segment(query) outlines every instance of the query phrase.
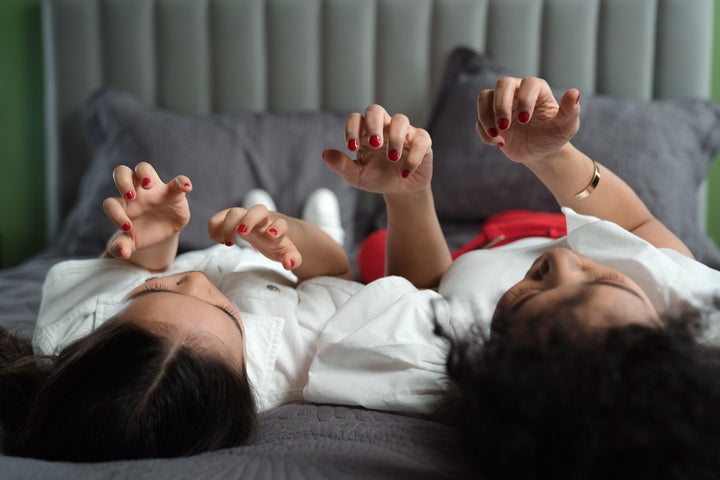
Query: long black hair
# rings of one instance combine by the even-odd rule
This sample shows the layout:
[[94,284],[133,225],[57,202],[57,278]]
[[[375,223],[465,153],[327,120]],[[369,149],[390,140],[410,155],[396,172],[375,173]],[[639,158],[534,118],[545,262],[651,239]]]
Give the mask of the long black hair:
[[99,461],[129,458],[182,456],[247,443],[256,425],[256,411],[252,391],[244,368],[235,368],[189,341],[178,343],[126,321],[109,321],[89,335],[69,345],[56,357],[33,356],[27,340],[21,340],[0,328],[0,420],[4,429],[3,447],[5,454],[56,460],[79,461]]
[[[637,325],[613,326],[602,334],[584,331],[579,320],[557,308],[550,333],[542,342],[493,334],[489,339],[476,335],[458,340],[440,331],[452,343],[446,368],[452,380],[451,401],[455,419],[463,434],[469,460],[483,477],[497,480],[552,479],[718,479],[720,469],[720,349],[696,342],[698,313],[685,310],[663,320],[665,328]],[[513,318],[502,318],[500,323],[513,324]]]

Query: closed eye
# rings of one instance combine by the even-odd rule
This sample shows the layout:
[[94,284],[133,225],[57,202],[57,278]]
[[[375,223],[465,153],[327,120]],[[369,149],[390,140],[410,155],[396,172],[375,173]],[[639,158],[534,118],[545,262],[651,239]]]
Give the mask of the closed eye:
[[[160,286],[149,284],[144,285],[142,290],[132,295],[125,300],[130,301],[142,296],[155,293],[170,293],[179,295],[183,295],[178,292],[164,288]],[[221,305],[209,302],[205,302],[220,310],[231,318],[239,331],[243,334],[242,328],[237,318],[232,311]]]
[[[633,295],[644,302],[642,296],[634,290],[626,286],[611,280],[604,279],[600,279],[591,282],[585,283],[586,288],[597,285],[604,285],[619,289]],[[521,307],[527,303],[530,299],[535,298],[550,290],[540,291],[534,292],[523,297],[520,300],[510,307],[510,312],[518,312]]]

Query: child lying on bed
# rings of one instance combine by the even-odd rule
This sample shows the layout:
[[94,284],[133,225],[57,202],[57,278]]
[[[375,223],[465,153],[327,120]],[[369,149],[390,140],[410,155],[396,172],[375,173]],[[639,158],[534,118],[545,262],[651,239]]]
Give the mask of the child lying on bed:
[[[387,210],[387,274],[403,275],[421,287],[438,286],[438,292],[451,301],[456,318],[474,314],[479,322],[492,319],[489,336],[478,326],[463,340],[439,318],[438,329],[451,343],[447,367],[454,386],[451,397],[454,412],[466,438],[470,460],[483,478],[714,478],[720,469],[716,448],[720,439],[720,379],[718,342],[720,274],[693,260],[688,248],[650,213],[647,207],[621,179],[574,148],[569,141],[579,127],[579,91],[568,90],[558,104],[544,80],[502,78],[493,90],[479,92],[477,131],[485,143],[499,147],[509,159],[530,168],[565,208],[569,236],[558,240],[530,239],[493,250],[467,252],[452,263],[435,214],[430,186],[433,157],[429,135],[413,128],[402,114],[390,117],[382,107],[372,105],[363,115],[350,115],[345,128],[349,149],[358,151],[356,162],[337,150],[324,152],[325,161],[355,187],[384,194]],[[318,357],[330,366],[337,357],[321,347]]]
[[[337,403],[413,413],[429,413],[445,387],[444,363],[447,347],[445,340],[433,335],[429,323],[419,324],[417,318],[431,318],[430,298],[439,298],[435,292],[417,289],[402,277],[390,277],[368,287],[350,280],[350,263],[340,244],[313,224],[270,211],[263,205],[222,210],[208,220],[209,237],[221,245],[176,256],[179,234],[189,220],[188,194],[192,189],[191,179],[181,175],[164,184],[150,164],[140,163],[134,171],[124,165],[116,168],[113,176],[120,196],[104,200],[104,209],[119,231],[109,240],[104,258],[61,262],[49,271],[43,289],[43,299],[32,343],[35,354],[48,357],[33,357],[19,345],[11,352],[1,346],[13,338],[0,335],[0,360],[16,360],[0,370],[0,409],[6,454],[75,461],[95,461],[125,458],[180,456],[242,444],[251,439],[257,412],[294,401]],[[337,341],[341,360],[334,366],[320,363],[317,372],[313,367],[317,346]],[[372,377],[372,386],[360,392],[352,383]],[[354,342],[340,342],[333,336],[348,329]],[[435,396],[414,389],[413,385],[432,385]],[[380,306],[395,302],[409,306],[400,310]],[[369,352],[379,341],[386,346]]]

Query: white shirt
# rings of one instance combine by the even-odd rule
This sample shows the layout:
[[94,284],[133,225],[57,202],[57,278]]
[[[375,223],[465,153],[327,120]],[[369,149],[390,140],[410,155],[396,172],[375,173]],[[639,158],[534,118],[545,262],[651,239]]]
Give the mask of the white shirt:
[[[296,284],[293,276],[249,248],[219,246],[179,256],[166,274],[201,269],[235,305],[245,326],[249,376],[261,411],[291,401],[358,405],[373,409],[411,413],[431,413],[446,390],[446,341],[432,333],[435,320],[447,330],[460,335],[474,319],[488,323],[499,298],[510,286],[521,280],[535,258],[548,249],[562,246],[578,251],[598,263],[617,269],[637,282],[660,311],[685,299],[698,308],[710,307],[713,296],[720,296],[720,273],[671,250],[658,249],[612,223],[577,214],[565,208],[569,235],[559,240],[529,239],[495,249],[471,251],[455,261],[442,280],[439,291],[419,290],[401,277],[385,277],[368,285],[327,277],[319,277]],[[33,340],[36,353],[55,354],[74,339],[87,334],[111,316],[123,296],[150,276],[149,272],[119,260],[96,260],[66,261],[51,268],[45,283],[41,310]],[[720,331],[711,328],[706,339],[719,341]],[[717,312],[709,317],[711,327],[720,324]],[[468,301],[472,305],[474,316],[468,315]]]
[[701,340],[706,341],[720,342],[720,313],[713,306],[713,298],[720,298],[720,272],[710,268],[671,249],[658,248],[613,223],[590,216],[579,215],[569,208],[564,208],[568,232],[567,236],[555,240],[539,239],[527,239],[493,249],[471,251],[456,259],[441,281],[439,292],[453,304],[454,316],[468,316],[470,310],[488,326],[498,300],[510,287],[522,280],[536,258],[544,252],[553,248],[568,248],[586,256],[596,263],[616,270],[628,276],[642,288],[658,312],[664,312],[676,307],[684,301],[702,312],[706,312],[705,324],[708,329]]
[[[218,246],[181,255],[163,275],[193,270],[203,271],[237,308],[245,329],[248,373],[260,411],[294,401],[304,401],[358,405],[376,409],[423,413],[431,411],[433,402],[444,392],[444,360],[446,349],[443,341],[432,334],[432,316],[428,299],[441,299],[436,292],[416,290],[405,278],[389,277],[369,285],[330,277],[317,277],[296,284],[296,277],[250,248]],[[67,260],[49,270],[43,289],[43,299],[33,341],[35,352],[41,354],[57,354],[70,342],[89,333],[106,321],[118,310],[122,298],[152,275],[149,271],[116,259]],[[428,383],[433,385],[435,395],[422,395]],[[366,379],[371,386],[358,388]]]

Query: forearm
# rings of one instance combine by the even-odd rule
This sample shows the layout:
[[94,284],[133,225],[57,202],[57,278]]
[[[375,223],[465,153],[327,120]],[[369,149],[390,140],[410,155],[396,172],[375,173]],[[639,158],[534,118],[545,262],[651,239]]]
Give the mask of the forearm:
[[302,264],[292,270],[299,279],[304,279],[324,275],[348,279],[352,279],[352,269],[347,254],[341,245],[317,226],[306,221],[278,213],[272,211],[271,215],[276,218],[284,218],[288,224],[288,235],[302,256]]
[[576,199],[575,195],[585,189],[593,178],[594,172],[593,162],[589,157],[568,143],[551,156],[526,164],[550,191],[561,206],[569,207],[581,214],[590,215],[613,222],[658,247],[672,248],[688,256],[693,256],[685,245],[656,218],[633,190],[620,178],[604,166],[599,165],[600,181],[590,195],[583,199]]
[[450,265],[452,261],[450,252],[440,226],[435,209],[431,189],[428,187],[417,192],[398,194],[388,194],[384,196],[387,210],[386,275],[398,275],[406,278],[419,288],[431,288],[438,285],[442,276]]
[[125,252],[117,251],[115,257],[110,253],[109,249],[116,237],[122,234],[119,232],[111,238],[104,254],[104,258],[121,258],[127,261],[149,270],[154,273],[163,271],[169,267],[176,257],[179,241],[179,232],[169,237],[163,241],[150,247],[132,252],[128,258]]

